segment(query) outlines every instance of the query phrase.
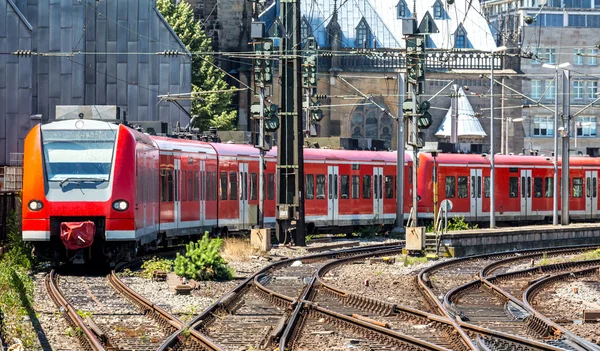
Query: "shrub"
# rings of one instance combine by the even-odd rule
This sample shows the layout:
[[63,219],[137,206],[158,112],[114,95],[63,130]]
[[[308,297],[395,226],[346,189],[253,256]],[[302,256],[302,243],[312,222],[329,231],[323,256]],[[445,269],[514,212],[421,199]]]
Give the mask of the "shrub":
[[152,279],[154,270],[161,270],[167,273],[171,272],[173,264],[172,260],[164,259],[160,259],[154,256],[152,259],[144,262],[141,267],[142,271],[141,276],[148,279]]
[[223,243],[222,238],[209,239],[207,231],[202,239],[196,242],[192,242],[186,245],[186,251],[185,255],[177,254],[174,270],[177,275],[185,278],[199,280],[205,280],[222,279],[227,280],[232,279],[234,274],[232,270],[227,264],[220,254],[219,249]]
[[451,218],[448,222],[448,231],[456,231],[460,230],[477,229],[479,225],[476,225],[470,226],[468,222],[466,222],[463,216],[458,216]]

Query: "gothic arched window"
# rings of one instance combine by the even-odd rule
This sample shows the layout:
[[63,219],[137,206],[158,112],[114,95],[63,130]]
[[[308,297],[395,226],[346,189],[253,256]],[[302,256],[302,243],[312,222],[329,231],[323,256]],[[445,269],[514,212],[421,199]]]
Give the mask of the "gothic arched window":
[[[350,137],[355,138],[364,138],[384,140],[386,147],[391,148],[391,144],[394,132],[394,124],[392,119],[386,114],[381,111],[379,107],[378,107],[366,100],[362,100],[351,114],[350,125]],[[376,102],[380,106],[386,107],[382,99],[376,98]]]

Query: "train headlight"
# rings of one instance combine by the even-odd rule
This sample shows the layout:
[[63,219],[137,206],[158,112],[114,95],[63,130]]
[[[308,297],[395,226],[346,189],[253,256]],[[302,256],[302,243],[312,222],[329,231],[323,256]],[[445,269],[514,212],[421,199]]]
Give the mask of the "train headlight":
[[43,208],[43,204],[41,201],[37,200],[31,200],[28,204],[28,208],[32,211],[38,211],[42,209]]
[[113,209],[117,210],[118,211],[126,211],[129,207],[129,205],[127,201],[123,200],[117,200],[113,202]]

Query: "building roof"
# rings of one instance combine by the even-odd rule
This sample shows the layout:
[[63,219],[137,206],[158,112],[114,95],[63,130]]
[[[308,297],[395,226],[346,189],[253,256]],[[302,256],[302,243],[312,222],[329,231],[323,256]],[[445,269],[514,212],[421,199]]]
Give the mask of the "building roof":
[[[483,137],[487,136],[479,121],[475,116],[474,111],[463,89],[459,87],[458,96],[459,94],[458,103],[458,130],[457,128],[458,137]],[[451,120],[453,109],[451,106],[435,134],[438,137],[450,137],[452,129]]]

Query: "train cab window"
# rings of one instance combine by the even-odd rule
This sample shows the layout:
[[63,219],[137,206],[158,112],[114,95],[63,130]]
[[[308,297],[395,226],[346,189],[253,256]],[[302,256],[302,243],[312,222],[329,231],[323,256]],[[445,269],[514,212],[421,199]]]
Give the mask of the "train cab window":
[[394,187],[393,176],[388,176],[390,175],[386,176],[385,177],[385,197],[388,198],[393,198],[394,194]]
[[257,198],[257,186],[258,188],[257,181],[257,173],[250,173],[250,199],[252,200],[256,200]]
[[227,200],[228,198],[228,179],[227,172],[220,172],[220,200]]
[[518,190],[519,178],[517,177],[510,177],[509,180],[509,197],[512,198],[517,198],[518,196]]
[[363,199],[367,199],[371,198],[371,191],[372,193],[371,186],[371,176],[369,175],[364,175],[363,178]]
[[583,179],[581,178],[574,178],[573,181],[573,197],[576,198],[581,198],[583,195]]
[[458,179],[458,198],[467,198],[468,196],[468,177],[464,176],[459,176]]
[[314,175],[312,174],[307,174],[306,177],[306,199],[314,199]]
[[352,178],[352,198],[355,199],[359,199],[360,197],[360,176],[358,175],[353,175]]
[[194,199],[195,201],[199,200],[199,173],[200,172],[196,171],[194,173],[194,184],[193,188],[194,194]]
[[534,196],[535,198],[539,198],[543,197],[543,192],[542,194],[543,188],[543,179],[540,177],[535,177],[534,180]]
[[269,173],[267,177],[267,196],[268,200],[272,200],[274,199],[275,189],[275,183],[274,179],[275,177],[273,173]]
[[485,198],[489,198],[490,196],[490,177],[484,177],[484,196]]
[[238,189],[237,172],[230,172],[230,200],[237,200],[238,198]]
[[341,198],[344,199],[348,199],[349,197],[350,186],[349,185],[349,176],[347,175],[342,175],[341,178]]
[[546,198],[550,198],[553,197],[553,183],[554,179],[551,177],[546,177],[545,180],[545,187],[544,191],[545,195]]
[[325,199],[325,175],[322,174],[318,174],[316,178],[316,193],[317,199]]
[[454,176],[446,176],[445,181],[445,192],[446,198],[454,198],[455,196],[455,180],[456,180]]
[[188,197],[188,201],[192,201],[193,199],[194,190],[193,183],[193,175],[192,171],[188,171],[187,186],[188,184],[187,191]]

